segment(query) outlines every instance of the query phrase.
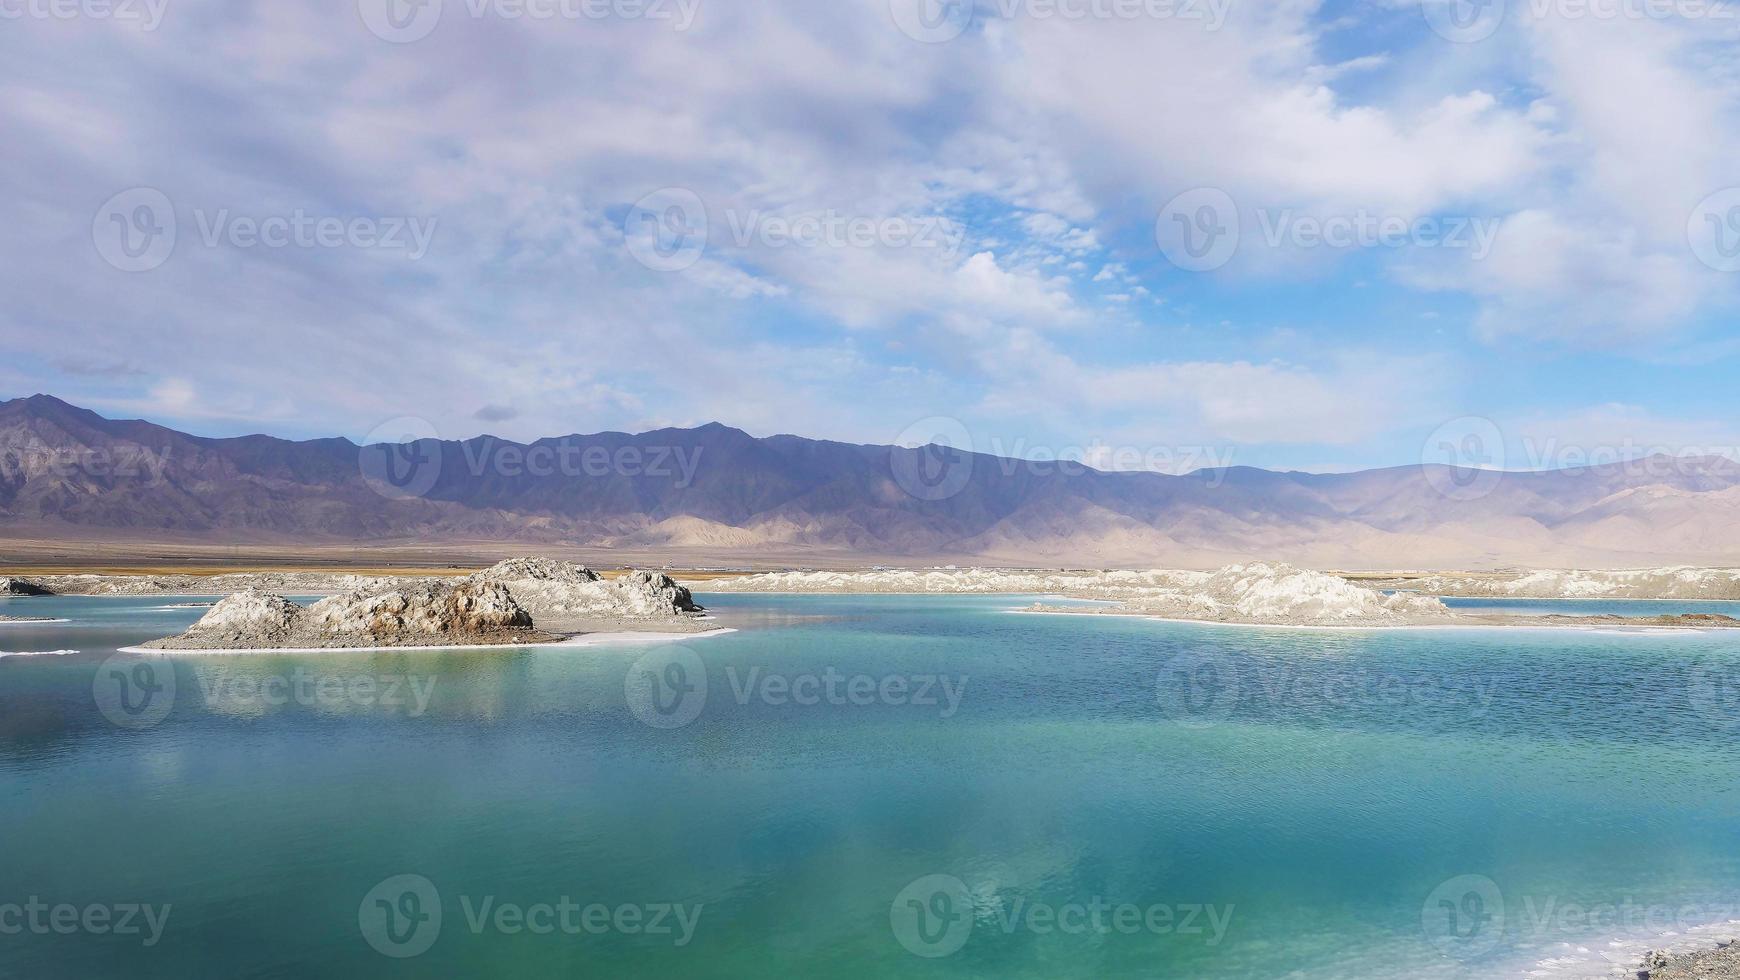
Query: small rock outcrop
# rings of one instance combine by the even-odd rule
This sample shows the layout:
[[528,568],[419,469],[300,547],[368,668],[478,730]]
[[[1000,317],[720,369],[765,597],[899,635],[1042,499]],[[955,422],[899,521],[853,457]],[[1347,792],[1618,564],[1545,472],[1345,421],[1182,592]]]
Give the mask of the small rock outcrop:
[[328,597],[305,609],[275,594],[256,590],[235,594],[216,604],[184,634],[148,645],[164,649],[337,649],[382,646],[462,646],[541,641],[553,638],[534,630],[532,617],[502,585],[463,580],[417,583],[378,593],[359,591]]
[[296,631],[304,609],[279,595],[259,590],[248,590],[225,598],[213,606],[184,636],[195,637],[217,649],[283,646]]
[[518,558],[505,561],[470,577],[470,581],[506,586],[542,627],[555,629],[576,625],[576,621],[617,619],[636,620],[676,619],[705,611],[694,601],[691,592],[664,573],[637,571],[608,582],[581,564],[541,558]]
[[23,579],[6,577],[0,577],[0,596],[41,596],[53,594],[50,591]]
[[702,613],[704,608],[694,602],[691,591],[664,573],[648,571],[635,571],[612,583],[627,605],[637,609],[645,609],[644,615],[667,614],[672,610],[682,613]]

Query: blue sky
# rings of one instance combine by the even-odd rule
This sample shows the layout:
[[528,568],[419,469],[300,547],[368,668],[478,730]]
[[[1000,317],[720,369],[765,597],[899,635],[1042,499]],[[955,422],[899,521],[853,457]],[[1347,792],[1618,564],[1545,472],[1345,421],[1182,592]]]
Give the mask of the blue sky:
[[[317,3],[138,0],[115,11],[89,0],[55,13],[32,0],[0,0],[0,129],[5,135],[1,393],[47,391],[112,415],[143,416],[205,434],[366,435],[413,426],[445,437],[538,435],[722,421],[750,430],[889,444],[945,429],[985,450],[1026,455],[1083,452],[1106,465],[1171,469],[1222,463],[1327,470],[1416,463],[1470,428],[1499,433],[1507,466],[1576,463],[1575,452],[1734,451],[1736,366],[1734,249],[1740,241],[1739,13],[1689,0],[1662,17],[1620,0],[1342,2],[1194,0],[997,0],[927,12],[931,0],[657,0],[447,0]],[[1197,257],[1181,235],[1237,245]]]

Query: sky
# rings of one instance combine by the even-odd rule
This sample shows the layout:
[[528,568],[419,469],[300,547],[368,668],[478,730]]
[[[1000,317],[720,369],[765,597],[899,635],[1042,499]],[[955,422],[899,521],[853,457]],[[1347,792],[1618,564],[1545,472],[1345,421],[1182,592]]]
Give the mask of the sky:
[[981,0],[12,0],[0,0],[0,350],[0,397],[46,392],[114,417],[141,417],[207,435],[518,437],[722,422],[748,430],[880,444],[943,440],[1009,456],[1081,456],[1110,468],[1178,470],[1229,464],[1331,471],[1447,460],[1535,469],[1655,449],[1735,453],[1740,372],[1740,8],[1713,0]]

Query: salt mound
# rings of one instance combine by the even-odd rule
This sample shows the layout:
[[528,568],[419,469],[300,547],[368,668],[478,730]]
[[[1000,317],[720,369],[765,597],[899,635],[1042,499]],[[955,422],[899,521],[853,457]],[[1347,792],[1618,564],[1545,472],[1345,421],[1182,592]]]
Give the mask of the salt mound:
[[518,603],[508,589],[498,583],[463,580],[453,583],[424,583],[409,585],[379,595],[355,592],[323,599],[306,610],[312,626],[324,632],[341,634],[364,633],[382,639],[411,635],[486,634],[511,630],[531,630],[533,617]]
[[1448,609],[1435,598],[1397,594],[1388,597],[1338,577],[1277,562],[1258,562],[1224,567],[1195,585],[1193,599],[1206,600],[1243,621],[1283,623],[1374,622],[1398,621],[1411,616],[1448,615]]
[[638,571],[613,581],[604,581],[587,567],[570,562],[536,558],[522,558],[505,561],[470,577],[471,581],[504,585],[540,624],[552,629],[551,621],[586,619],[661,619],[701,612],[690,591],[662,573]]
[[219,601],[185,634],[148,644],[154,648],[222,650],[305,648],[311,649],[409,645],[518,642],[535,638],[532,617],[501,584],[464,581],[411,583],[385,592],[355,591],[326,598],[305,609],[274,593],[251,589]]
[[579,584],[600,581],[600,576],[585,566],[572,562],[533,557],[522,557],[504,560],[472,577],[485,581],[506,582],[534,580]]
[[186,635],[198,636],[215,644],[231,643],[243,646],[269,646],[274,642],[286,640],[295,628],[305,610],[277,594],[256,590],[248,590],[228,597],[218,602],[198,620]]
[[691,591],[664,573],[645,571],[636,571],[611,583],[611,588],[618,593],[621,603],[634,615],[650,616],[667,615],[672,612],[687,613],[703,612],[703,608],[694,602]]

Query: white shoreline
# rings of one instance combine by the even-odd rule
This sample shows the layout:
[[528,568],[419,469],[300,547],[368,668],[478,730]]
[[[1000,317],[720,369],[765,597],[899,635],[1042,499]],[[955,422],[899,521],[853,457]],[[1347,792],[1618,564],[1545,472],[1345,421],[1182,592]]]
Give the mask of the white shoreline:
[[1244,623],[1170,617],[1137,613],[1082,613],[1058,610],[1008,609],[1008,613],[1033,615],[1120,618],[1189,625],[1246,629],[1267,629],[1341,632],[1368,631],[1419,631],[1474,630],[1557,632],[1569,630],[1622,635],[1693,634],[1718,633],[1737,631],[1732,627],[1702,627],[1676,626],[1567,624],[1563,625],[1475,623],[1433,624],[1379,624],[1345,625],[1258,623]]
[[553,642],[470,645],[459,644],[358,647],[205,649],[164,649],[136,646],[117,648],[117,652],[145,656],[289,654],[328,654],[463,651],[478,651],[580,648],[600,646],[679,642],[689,639],[703,639],[738,632],[735,628],[722,628],[694,633],[626,632],[583,634]]

